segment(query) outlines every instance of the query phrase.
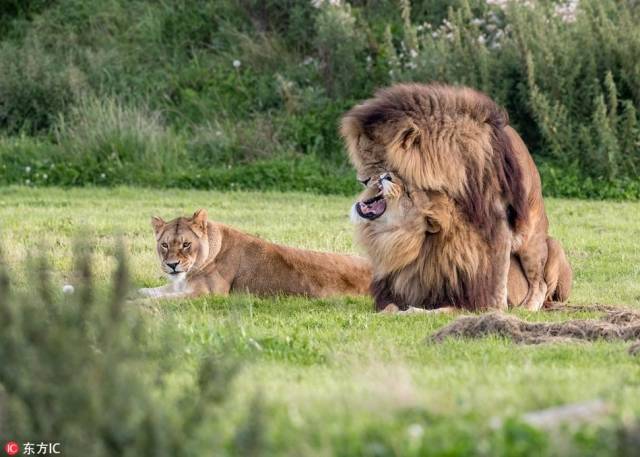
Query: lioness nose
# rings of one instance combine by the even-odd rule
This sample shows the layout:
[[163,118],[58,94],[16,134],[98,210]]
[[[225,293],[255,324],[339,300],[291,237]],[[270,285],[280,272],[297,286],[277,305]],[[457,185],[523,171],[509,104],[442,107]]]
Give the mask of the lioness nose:
[[167,265],[168,266],[175,271],[177,266],[178,266],[179,262],[176,262],[172,263],[166,263]]

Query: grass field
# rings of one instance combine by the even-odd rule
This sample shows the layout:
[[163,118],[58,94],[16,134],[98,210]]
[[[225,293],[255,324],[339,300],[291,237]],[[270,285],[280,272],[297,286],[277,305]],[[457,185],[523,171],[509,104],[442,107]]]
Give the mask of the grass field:
[[[266,407],[265,448],[271,455],[621,455],[620,428],[634,425],[640,414],[640,358],[627,354],[628,343],[598,343],[519,346],[498,337],[472,341],[452,340],[436,345],[424,340],[455,316],[389,316],[372,314],[369,298],[341,298],[322,300],[291,298],[258,299],[247,295],[160,303],[152,308],[154,318],[176,329],[184,342],[184,376],[171,381],[176,389],[190,381],[189,363],[213,348],[222,348],[243,364],[229,392],[228,415],[229,429],[258,393]],[[73,242],[82,233],[95,243],[95,275],[105,285],[113,270],[113,245],[120,234],[125,240],[135,286],[155,286],[163,283],[157,263],[149,217],[156,214],[168,219],[205,206],[211,218],[273,241],[311,249],[356,252],[347,215],[351,198],[278,193],[230,193],[122,188],[113,190],[79,189],[33,189],[4,187],[0,193],[0,229],[5,258],[20,287],[28,287],[23,263],[28,253],[47,252],[54,268],[54,281],[61,286],[70,280]],[[547,204],[553,235],[563,242],[576,273],[572,304],[602,303],[640,307],[640,219],[640,203],[597,202],[548,199]],[[525,412],[600,398],[611,405],[611,416],[592,425],[571,424],[558,433],[541,433],[522,424],[518,419]],[[519,310],[516,315],[536,320],[591,316],[587,313],[554,313],[531,315]]]

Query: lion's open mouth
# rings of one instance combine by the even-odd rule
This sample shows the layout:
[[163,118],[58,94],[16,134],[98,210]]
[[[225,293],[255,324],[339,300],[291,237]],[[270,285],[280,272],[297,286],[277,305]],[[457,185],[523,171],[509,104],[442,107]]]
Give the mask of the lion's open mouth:
[[372,220],[376,219],[381,216],[385,212],[386,208],[386,202],[384,197],[382,193],[381,193],[370,199],[364,201],[360,201],[356,203],[356,210],[359,216],[365,219]]

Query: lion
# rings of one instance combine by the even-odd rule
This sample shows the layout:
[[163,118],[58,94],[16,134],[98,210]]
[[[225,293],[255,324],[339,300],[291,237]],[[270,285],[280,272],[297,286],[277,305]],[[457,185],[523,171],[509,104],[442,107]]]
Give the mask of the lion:
[[[529,285],[523,307],[532,310],[540,310],[548,294],[544,273],[548,252],[548,222],[542,199],[540,177],[531,156],[516,131],[509,126],[506,112],[487,96],[470,88],[444,85],[400,84],[377,92],[375,97],[353,108],[342,119],[341,130],[351,160],[362,183],[367,185],[380,175],[389,171],[402,179],[412,192],[430,192],[430,200],[446,199],[444,206],[456,212],[461,235],[466,234],[470,239],[443,239],[441,245],[431,247],[450,263],[446,265],[422,265],[433,269],[419,272],[434,281],[424,287],[407,282],[402,288],[415,288],[414,297],[424,299],[425,287],[429,290],[428,306],[436,306],[435,299],[455,300],[458,306],[469,309],[505,308],[507,304],[507,281],[511,253],[517,255]],[[410,272],[394,271],[394,277],[410,277]],[[377,274],[385,270],[382,263],[374,263]],[[413,255],[424,255],[417,245]],[[376,201],[372,209],[381,208],[384,204]],[[446,288],[436,292],[437,286]]]
[[245,292],[263,296],[283,294],[322,298],[337,295],[368,295],[372,274],[369,261],[361,257],[304,250],[278,245],[244,233],[222,224],[208,220],[207,211],[201,208],[190,217],[180,217],[168,222],[157,216],[151,220],[157,243],[157,252],[162,270],[170,280],[170,284],[162,287],[140,289],[141,294],[148,297],[161,298],[195,297],[207,294],[227,295],[231,292]]
[[[458,287],[474,283],[468,279],[477,272],[489,270],[492,259],[487,246],[481,242],[481,229],[465,222],[464,215],[452,198],[441,192],[410,189],[397,176],[387,172],[369,182],[359,201],[353,205],[351,213],[359,243],[363,246],[372,262],[374,273],[372,284],[374,306],[377,311],[392,309],[409,310],[416,308],[430,310],[459,308],[461,304],[470,304],[476,291]],[[544,270],[546,290],[545,302],[566,301],[571,288],[572,272],[561,245],[549,236],[545,242],[549,254]],[[529,284],[519,258],[511,253],[507,278],[507,302],[511,307],[522,306],[529,294]],[[469,245],[479,245],[480,251],[465,249]]]

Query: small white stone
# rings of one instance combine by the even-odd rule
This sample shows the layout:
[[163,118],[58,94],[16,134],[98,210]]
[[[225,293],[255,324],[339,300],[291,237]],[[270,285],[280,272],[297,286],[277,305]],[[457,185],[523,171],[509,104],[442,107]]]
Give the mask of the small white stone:
[[62,288],[63,293],[68,295],[73,294],[75,289],[74,288],[71,284],[65,284]]

